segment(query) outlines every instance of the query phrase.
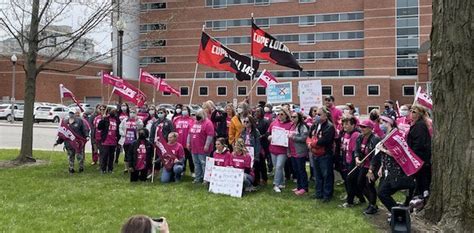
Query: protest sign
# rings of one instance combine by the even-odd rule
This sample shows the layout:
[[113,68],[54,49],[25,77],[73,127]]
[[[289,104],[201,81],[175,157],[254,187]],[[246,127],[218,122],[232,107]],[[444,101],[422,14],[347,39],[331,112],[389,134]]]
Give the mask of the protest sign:
[[277,103],[291,103],[292,101],[292,83],[290,82],[283,82],[281,83],[272,83],[268,84],[267,89],[267,102],[272,104]]
[[286,147],[288,147],[288,136],[289,132],[286,129],[278,127],[273,127],[272,129],[271,140],[271,144],[274,145]]
[[209,192],[218,194],[222,194],[229,195],[233,197],[241,197],[242,195],[243,185],[244,173],[243,169],[240,169],[228,167],[223,167],[215,166],[212,171],[212,176],[209,188]]
[[300,101],[300,110],[306,114],[310,114],[309,113],[310,108],[314,106],[318,107],[322,107],[323,104],[322,99],[322,93],[321,80],[310,80],[306,81],[299,81],[298,84],[298,89]]
[[204,177],[203,179],[206,181],[211,182],[213,169],[215,165],[215,161],[214,158],[208,157],[206,157],[206,161]]

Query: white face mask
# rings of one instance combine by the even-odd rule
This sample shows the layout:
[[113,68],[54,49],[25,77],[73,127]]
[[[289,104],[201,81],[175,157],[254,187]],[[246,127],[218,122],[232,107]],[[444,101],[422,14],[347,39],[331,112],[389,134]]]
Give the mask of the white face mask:
[[182,110],[180,109],[176,109],[176,113],[179,113],[177,114],[181,113]]
[[344,109],[344,113],[345,115],[349,115],[350,114],[350,110],[348,109]]
[[400,110],[400,115],[403,116],[408,116],[409,112],[408,110]]
[[240,113],[238,114],[243,113],[243,109],[241,108],[237,108],[237,113]]
[[137,114],[135,113],[130,113],[130,118],[136,118]]
[[264,107],[264,111],[266,112],[270,112],[272,110],[268,107]]
[[184,110],[186,111],[182,111],[182,115],[187,116],[189,114],[188,111]]
[[127,107],[126,106],[122,106],[121,108],[122,112],[123,112],[127,111]]
[[149,113],[150,115],[154,115],[155,114],[155,110],[150,110]]

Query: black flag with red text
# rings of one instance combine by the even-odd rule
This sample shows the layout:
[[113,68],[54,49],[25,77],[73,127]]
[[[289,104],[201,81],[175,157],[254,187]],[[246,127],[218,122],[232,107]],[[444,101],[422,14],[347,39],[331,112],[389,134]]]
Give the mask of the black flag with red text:
[[251,36],[252,55],[258,58],[266,60],[275,64],[299,70],[303,70],[298,63],[296,59],[287,46],[272,36],[261,29],[256,25],[252,21],[252,38]]
[[216,40],[204,32],[202,32],[201,42],[197,62],[201,64],[212,67],[219,70],[225,70],[236,74],[236,78],[240,81],[246,80],[250,80],[253,75],[255,74],[258,69],[259,65],[259,61],[253,60],[253,66],[251,66],[251,59],[248,57],[240,54],[226,47]]

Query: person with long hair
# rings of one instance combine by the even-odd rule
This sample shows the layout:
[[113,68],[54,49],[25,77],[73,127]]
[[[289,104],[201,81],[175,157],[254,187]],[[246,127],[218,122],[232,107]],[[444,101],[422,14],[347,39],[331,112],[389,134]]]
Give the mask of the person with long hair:
[[178,103],[178,104],[175,105],[175,108],[174,113],[171,120],[172,121],[174,122],[174,119],[177,117],[182,116],[182,113],[183,105]]
[[263,107],[258,107],[255,112],[256,126],[261,136],[260,137],[261,150],[260,151],[260,160],[263,166],[261,172],[261,176],[257,177],[258,175],[256,173],[255,185],[258,181],[260,185],[265,185],[268,180],[268,176],[267,171],[271,171],[273,168],[270,151],[269,152],[269,147],[270,143],[268,139],[268,130],[270,123],[264,116],[265,112]]
[[216,150],[213,152],[213,156],[215,163],[216,166],[220,166],[224,167],[233,165],[232,164],[232,156],[227,146],[227,139],[221,137],[216,139],[215,146]]
[[[122,121],[126,120],[130,115],[130,109],[128,104],[124,102],[120,105],[117,106],[117,113],[119,121],[118,125],[119,124],[120,125]],[[123,149],[121,144],[117,144],[116,150],[115,153],[115,164],[118,164],[119,160],[119,157],[122,150]],[[121,136],[121,134],[119,137],[120,140]]]
[[300,112],[291,112],[291,122],[292,122],[288,137],[289,137],[289,154],[291,163],[297,179],[297,187],[293,190],[296,195],[302,195],[308,192],[308,178],[306,170],[306,159],[308,156],[308,148],[306,144],[306,141],[309,134],[309,130],[307,126],[304,121],[303,114]]
[[108,173],[112,173],[114,166],[114,153],[116,149],[120,135],[118,129],[120,120],[118,119],[117,110],[115,109],[109,109],[108,113],[103,115],[102,119],[99,123],[97,128],[101,131],[101,135],[100,164],[102,174]]
[[130,157],[130,148],[133,142],[136,141],[137,137],[137,130],[143,128],[143,122],[139,119],[137,117],[137,113],[135,109],[129,111],[129,117],[123,119],[121,122],[119,126],[119,133],[121,137],[120,136],[119,145],[123,146],[125,157],[124,155],[124,160],[125,168],[124,173],[128,172],[129,169],[128,169]]
[[157,114],[156,107],[153,105],[149,105],[148,108],[147,112],[147,116],[145,117],[143,121],[145,127],[150,133],[153,124],[158,120],[158,116]]
[[315,198],[324,200],[322,202],[329,202],[333,195],[334,189],[333,152],[333,147],[335,135],[335,128],[332,123],[331,112],[327,107],[322,107],[318,109],[313,126],[311,128],[309,137],[311,138],[312,142],[309,146],[312,152],[315,168],[316,186]]
[[265,164],[260,156],[261,151],[261,147],[260,138],[261,137],[260,133],[256,127],[256,123],[255,118],[249,115],[247,118],[244,118],[243,122],[245,126],[242,130],[241,134],[241,138],[244,139],[245,145],[248,150],[250,149],[254,150],[251,152],[249,151],[250,154],[253,154],[253,162],[254,160],[253,167],[255,177],[254,181],[255,181],[254,185],[257,185],[260,180],[260,178],[267,175],[266,173]]
[[[189,132],[193,125],[195,121],[190,115],[191,111],[190,107],[188,106],[183,106],[181,110],[181,115],[174,118],[173,121],[173,125],[175,129],[178,134],[178,142],[182,145],[186,145],[186,141],[189,134]],[[194,165],[190,150],[188,150],[190,149],[185,147],[184,150],[185,155],[183,171],[184,173],[186,169],[186,164],[189,163],[189,167],[191,174],[191,176],[194,176]]]
[[222,137],[228,139],[228,128],[230,125],[232,117],[235,115],[235,112],[232,104],[227,104],[225,107],[224,111],[220,110],[214,110],[211,115],[211,120],[214,124],[216,131],[216,138],[218,138]]
[[91,136],[92,156],[92,160],[91,165],[96,165],[99,160],[99,152],[101,137],[100,139],[101,134],[100,130],[97,129],[98,125],[98,124],[102,118],[102,117],[106,110],[106,105],[101,104],[97,104],[95,110],[95,111],[91,116],[91,123],[90,121],[91,129]]
[[147,216],[143,215],[136,215],[131,217],[130,217],[122,227],[121,229],[121,233],[158,233],[156,232],[163,233],[169,233],[169,227],[167,222],[165,218],[162,217],[157,219],[153,219]]
[[229,129],[229,145],[233,145],[235,143],[236,139],[240,138],[240,133],[241,133],[244,126],[242,122],[244,118],[248,117],[250,114],[250,108],[248,104],[244,102],[242,102],[238,105],[237,109],[237,113],[231,120],[230,126]]
[[251,164],[251,156],[250,156],[246,146],[245,143],[244,139],[240,138],[238,138],[235,143],[234,146],[234,150],[232,154],[232,165],[234,168],[243,169],[245,174],[243,185],[244,191],[254,191],[255,189],[252,184],[253,184],[254,178],[254,173]]
[[[312,126],[313,125],[318,111],[318,107],[314,106],[310,108],[308,115],[305,120],[305,122],[307,125],[310,130]],[[314,160],[312,159],[312,155],[310,150],[308,159],[310,164],[310,180],[311,180],[315,181],[314,170]]]
[[128,168],[130,175],[130,182],[146,181],[148,172],[152,167],[153,158],[154,152],[154,148],[152,143],[148,141],[149,133],[146,128],[141,128],[137,130],[138,138],[128,147],[125,148],[128,149],[128,164],[129,164]]
[[[280,193],[282,188],[285,188],[285,175],[284,171],[285,163],[287,159],[288,151],[288,147],[277,145],[270,143],[269,150],[271,154],[275,172],[273,183],[274,186],[273,189],[275,192]],[[271,123],[268,129],[269,139],[271,141],[272,134],[272,130],[275,128],[286,130],[289,130],[291,127],[290,114],[288,110],[282,108],[279,112],[276,120]]]

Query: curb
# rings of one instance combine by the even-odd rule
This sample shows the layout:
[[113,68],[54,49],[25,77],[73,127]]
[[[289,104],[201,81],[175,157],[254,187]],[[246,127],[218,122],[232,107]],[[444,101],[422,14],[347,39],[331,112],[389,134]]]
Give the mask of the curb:
[[[34,123],[33,128],[56,128],[59,126],[57,125],[43,125],[35,124]],[[12,123],[14,124],[10,123],[0,123],[0,126],[7,126],[20,127],[24,126],[22,124]]]

